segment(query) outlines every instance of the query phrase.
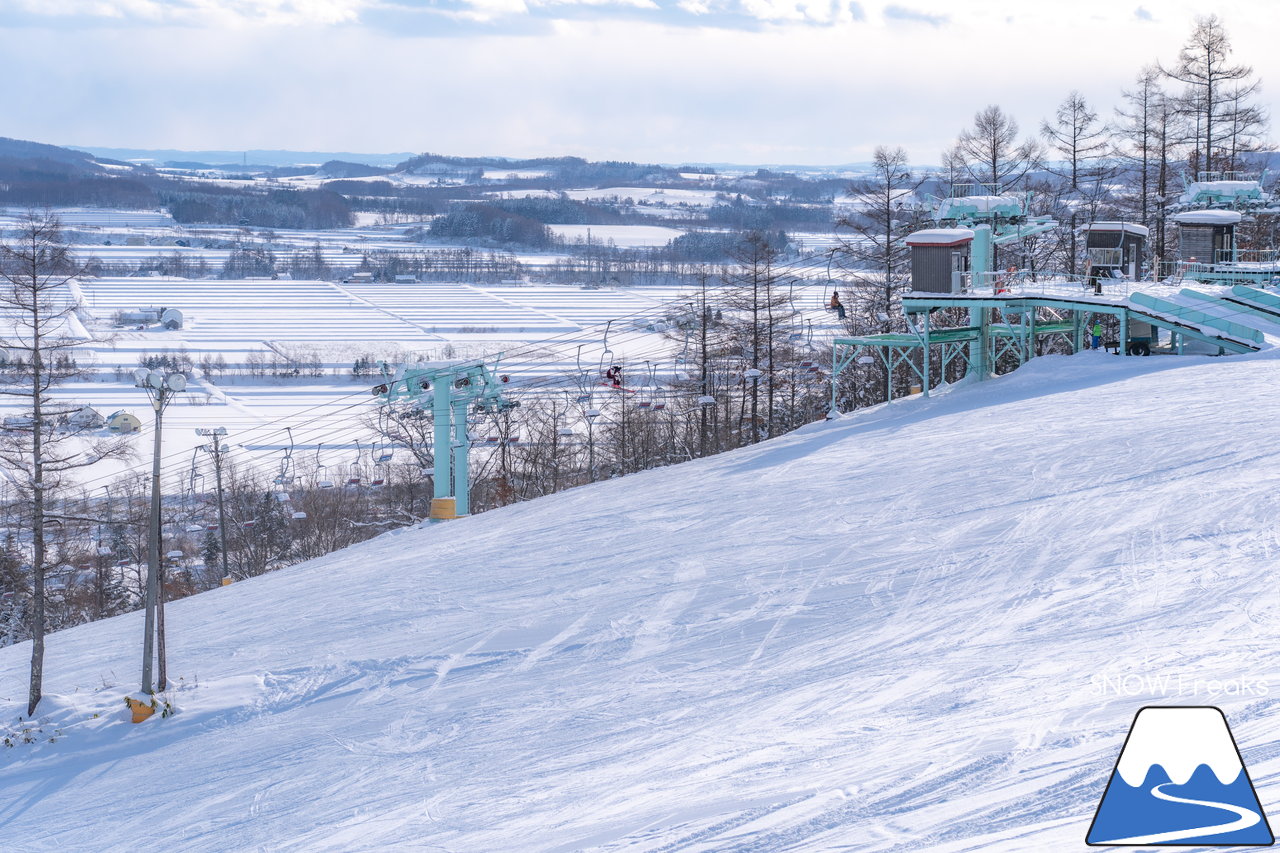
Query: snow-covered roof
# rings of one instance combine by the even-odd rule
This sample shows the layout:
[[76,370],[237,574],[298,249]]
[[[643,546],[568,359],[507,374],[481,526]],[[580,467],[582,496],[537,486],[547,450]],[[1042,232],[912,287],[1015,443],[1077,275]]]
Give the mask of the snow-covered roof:
[[963,228],[938,228],[921,230],[908,235],[905,241],[908,246],[952,246],[961,245],[972,241],[974,237],[974,230]]
[[1218,180],[1194,182],[1188,185],[1182,196],[1183,202],[1190,202],[1198,195],[1204,193],[1220,196],[1261,194],[1260,184],[1256,181]]
[[1240,223],[1243,215],[1236,211],[1222,210],[1197,210],[1178,213],[1171,218],[1179,224],[1229,225]]
[[1081,231],[1095,231],[1108,232],[1121,231],[1141,237],[1145,239],[1149,236],[1149,228],[1136,223],[1112,221],[1091,222],[1082,227]]

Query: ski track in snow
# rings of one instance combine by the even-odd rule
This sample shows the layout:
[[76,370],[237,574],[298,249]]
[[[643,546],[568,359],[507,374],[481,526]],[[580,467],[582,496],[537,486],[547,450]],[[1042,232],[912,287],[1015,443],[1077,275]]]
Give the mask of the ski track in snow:
[[[1113,695],[1094,689],[1098,674],[1276,679],[1280,604],[1269,570],[1278,547],[1280,446],[1274,446],[1276,358],[1125,359],[1090,354],[1042,359],[999,381],[870,410],[743,451],[586,487],[461,521],[392,533],[316,561],[167,605],[175,717],[129,726],[119,697],[135,687],[142,617],[135,613],[50,636],[43,727],[61,735],[0,752],[0,847],[28,851],[100,851],[163,839],[182,851],[497,851],[1085,851],[1084,836],[1134,712],[1144,704],[1220,704],[1230,718],[1264,804],[1280,773],[1280,728],[1270,696]],[[0,700],[10,730],[22,708],[28,645],[0,650]]]

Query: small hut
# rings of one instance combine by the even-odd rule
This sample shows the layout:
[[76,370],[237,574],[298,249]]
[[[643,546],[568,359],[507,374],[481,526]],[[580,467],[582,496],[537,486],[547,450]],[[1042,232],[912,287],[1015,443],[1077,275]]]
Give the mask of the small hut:
[[974,231],[964,228],[937,228],[918,231],[908,235],[905,242],[911,249],[911,270],[912,290],[917,292],[950,293],[962,290],[963,277],[969,270]]
[[1196,210],[1175,214],[1172,218],[1178,227],[1180,255],[1183,261],[1195,261],[1209,265],[1234,261],[1234,228],[1242,220],[1242,213],[1230,210]]
[[1094,275],[1137,280],[1141,269],[1143,253],[1150,229],[1135,223],[1111,221],[1089,223],[1081,229],[1085,234],[1089,265]]

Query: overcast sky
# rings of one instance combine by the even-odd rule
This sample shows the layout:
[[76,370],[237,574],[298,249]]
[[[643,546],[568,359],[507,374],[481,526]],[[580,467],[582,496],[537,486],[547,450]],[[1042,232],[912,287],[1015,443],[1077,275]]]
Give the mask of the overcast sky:
[[1144,63],[1174,59],[1197,14],[1216,13],[1225,21],[1239,60],[1252,64],[1264,81],[1264,105],[1280,72],[1271,3],[1224,0],[1202,5],[1167,0],[906,0],[887,4],[874,0],[0,0],[0,65],[7,94],[0,135],[64,144],[149,148],[425,151],[458,155],[565,155],[648,161],[830,164],[866,160],[876,144],[901,144],[918,164],[934,164],[940,151],[984,104],[1000,103],[1031,133],[1073,87],[1107,114]]

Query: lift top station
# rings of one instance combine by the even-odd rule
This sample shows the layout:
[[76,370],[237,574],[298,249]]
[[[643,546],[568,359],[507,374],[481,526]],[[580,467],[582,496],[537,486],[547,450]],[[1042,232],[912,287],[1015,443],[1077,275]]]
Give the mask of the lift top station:
[[507,377],[499,375],[483,361],[426,362],[409,367],[401,365],[393,370],[382,364],[384,382],[372,388],[381,405],[392,406],[401,402],[423,410],[430,407],[434,419],[433,442],[433,497],[430,514],[431,520],[443,520],[469,515],[469,488],[468,461],[470,446],[467,418],[469,411],[496,412],[512,408],[519,404],[505,398],[502,393]]
[[[987,184],[954,185],[949,198],[930,198],[936,227],[915,232],[904,240],[912,251],[912,295],[920,298],[903,301],[909,333],[836,338],[832,377],[832,409],[836,410],[836,378],[865,348],[877,351],[887,370],[910,363],[927,395],[932,345],[940,346],[942,366],[961,356],[968,364],[968,375],[980,380],[988,374],[988,343],[992,306],[974,301],[955,301],[980,288],[994,294],[1006,277],[994,270],[995,247],[1057,228],[1058,222],[1049,217],[1028,215],[1030,194],[1001,193],[998,186]],[[956,328],[932,330],[930,314],[938,309],[968,303],[969,325]],[[923,349],[923,366],[916,366],[913,351]]]
[[[1246,353],[1280,343],[1280,295],[1258,285],[1280,283],[1280,255],[1274,250],[1258,250],[1249,255],[1235,246],[1234,227],[1252,212],[1279,212],[1260,182],[1232,173],[1216,173],[1189,184],[1173,216],[1185,247],[1198,247],[1206,256],[1167,264],[1177,275],[1142,282],[1147,228],[1133,222],[1095,222],[1081,228],[1089,263],[1078,275],[995,266],[995,247],[1058,228],[1053,218],[1028,215],[1030,194],[1001,193],[997,187],[977,184],[957,186],[948,199],[931,198],[933,226],[908,235],[903,242],[911,251],[911,291],[901,297],[906,332],[834,338],[831,409],[838,412],[837,377],[854,363],[881,363],[888,372],[906,370],[913,378],[914,390],[928,394],[955,361],[963,362],[967,380],[989,379],[996,365],[1021,364],[1036,354],[1038,342],[1059,335],[1074,352],[1084,348],[1093,324],[1103,322],[1103,345],[1127,355],[1183,352],[1187,345],[1204,354]],[[1225,286],[1211,293],[1180,286],[1182,277]],[[967,325],[954,325],[956,312],[941,309],[966,309]]]

